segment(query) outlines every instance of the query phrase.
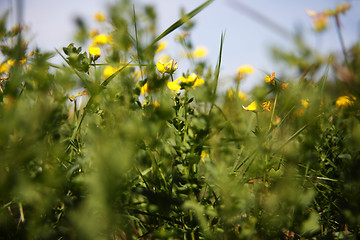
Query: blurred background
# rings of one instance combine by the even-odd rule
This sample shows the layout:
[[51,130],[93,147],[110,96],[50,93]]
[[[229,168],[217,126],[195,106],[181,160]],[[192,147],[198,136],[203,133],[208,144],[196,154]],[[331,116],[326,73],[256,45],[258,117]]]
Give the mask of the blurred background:
[[[205,46],[208,50],[208,54],[205,58],[215,67],[219,51],[220,35],[225,32],[225,37],[221,75],[221,86],[225,86],[231,82],[237,68],[243,64],[251,64],[255,69],[255,74],[245,79],[241,86],[243,91],[248,91],[255,85],[263,81],[265,73],[277,72],[277,77],[281,78],[280,65],[273,61],[269,50],[271,46],[277,46],[283,49],[292,49],[294,45],[290,35],[296,33],[301,33],[309,46],[321,53],[330,51],[341,55],[341,50],[335,26],[335,22],[329,21],[327,30],[319,34],[313,31],[312,20],[307,13],[306,9],[321,12],[328,8],[334,9],[338,3],[342,4],[345,1],[331,0],[316,0],[291,1],[283,0],[274,1],[262,0],[217,0],[194,18],[195,25],[190,36],[194,46]],[[32,46],[38,46],[44,51],[53,51],[61,48],[74,41],[76,30],[75,18],[80,18],[84,20],[88,27],[93,28],[97,26],[93,16],[99,12],[103,12],[106,17],[107,7],[114,1],[104,0],[0,0],[1,15],[8,9],[9,13],[9,25],[15,25],[21,19],[28,27],[29,36],[32,42]],[[180,8],[188,12],[205,2],[198,0],[133,0],[135,7],[143,5],[153,5],[157,12],[159,34],[180,18]],[[352,7],[346,14],[340,17],[345,46],[349,46],[360,39],[360,5],[359,0],[347,1]],[[179,54],[180,46],[175,43],[176,32],[164,38],[168,43],[167,51],[175,58]],[[185,73],[186,69],[179,61],[179,69]],[[55,57],[53,61],[61,61],[60,57]],[[22,5],[22,10],[18,11],[18,5]]]

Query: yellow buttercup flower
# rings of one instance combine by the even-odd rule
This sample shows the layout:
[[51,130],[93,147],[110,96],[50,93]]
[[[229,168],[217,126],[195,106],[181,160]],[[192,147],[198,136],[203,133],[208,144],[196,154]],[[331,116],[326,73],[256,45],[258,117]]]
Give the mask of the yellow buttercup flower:
[[156,65],[157,68],[159,72],[165,74],[163,73],[168,73],[172,74],[173,72],[177,70],[178,66],[176,61],[172,60],[166,63],[164,63],[160,60]]
[[99,47],[92,45],[90,45],[89,48],[89,52],[90,54],[95,56],[97,58],[101,56],[101,51]]
[[99,22],[104,22],[106,20],[102,12],[99,12],[94,15],[94,19]]
[[275,72],[273,72],[269,78],[269,76],[265,76],[265,81],[268,85],[269,84],[275,85],[275,80],[274,82],[275,76]]
[[167,87],[171,90],[177,92],[181,89],[181,87],[179,83],[178,82],[174,82],[168,81],[167,83]]
[[196,48],[195,49],[191,54],[192,56],[196,58],[200,58],[204,57],[208,55],[208,50],[207,48],[203,46],[200,46]]
[[104,45],[110,43],[110,37],[109,39],[108,35],[104,34],[100,34],[93,37],[93,44],[96,45],[101,45],[99,46]]
[[337,98],[336,103],[335,103],[338,108],[347,107],[354,104],[354,101],[356,101],[356,98],[354,96],[350,95],[348,96],[341,96]]

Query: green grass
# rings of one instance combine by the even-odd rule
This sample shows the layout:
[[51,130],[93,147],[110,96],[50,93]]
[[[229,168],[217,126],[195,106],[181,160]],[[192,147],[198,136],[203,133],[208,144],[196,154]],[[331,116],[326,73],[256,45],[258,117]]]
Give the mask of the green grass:
[[[6,15],[0,22],[1,75],[0,114],[0,239],[358,239],[360,231],[360,181],[358,172],[360,153],[360,107],[359,42],[347,50],[346,58],[329,53],[320,57],[299,38],[295,38],[297,46],[290,53],[273,48],[274,58],[289,65],[278,78],[278,73],[270,84],[264,81],[245,96],[239,94],[239,84],[249,73],[233,73],[233,87],[222,94],[217,90],[222,60],[222,48],[226,43],[225,34],[220,35],[218,60],[215,67],[197,57],[189,37],[175,30],[191,31],[191,21],[199,13],[206,14],[206,7],[214,1],[207,1],[183,16],[158,36],[156,29],[156,14],[152,6],[138,7],[127,1],[121,1],[109,9],[106,21],[107,42],[101,46],[101,56],[93,56],[74,43],[55,52],[63,58],[63,64],[58,66],[48,62],[55,54],[29,49],[21,31],[6,28]],[[176,36],[180,50],[186,51],[188,60],[193,63],[189,69],[164,60],[162,68],[157,67],[159,41],[169,34]],[[91,44],[93,40],[89,29],[80,29],[77,38]],[[289,68],[297,70],[298,76],[286,75]],[[175,80],[174,72],[183,77]],[[339,20],[337,12],[333,17]]]

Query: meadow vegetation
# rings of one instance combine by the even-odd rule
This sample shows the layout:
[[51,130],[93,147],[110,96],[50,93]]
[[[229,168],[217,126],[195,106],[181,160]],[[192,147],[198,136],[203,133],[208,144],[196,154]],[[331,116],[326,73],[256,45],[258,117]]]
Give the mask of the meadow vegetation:
[[[7,14],[0,19],[1,78],[0,105],[0,239],[358,239],[360,232],[360,42],[345,48],[341,35],[341,19],[352,6],[340,3],[336,8],[319,13],[309,12],[314,21],[314,31],[324,31],[328,21],[334,19],[338,24],[340,52],[321,55],[306,45],[301,36],[294,36],[295,49],[290,52],[276,48],[272,50],[275,60],[287,64],[292,73],[277,75],[282,69],[276,69],[263,75],[264,81],[248,93],[240,92],[241,82],[254,72],[253,66],[242,65],[233,76],[233,86],[223,92],[218,89],[220,78],[223,45],[226,45],[226,35],[219,36],[218,58],[216,66],[211,66],[203,57],[208,53],[206,48],[197,48],[192,44],[190,34],[195,16],[214,1],[208,0],[182,17],[159,35],[156,26],[156,13],[152,6],[133,6],[131,1],[123,0],[111,7],[106,14],[99,13],[94,16],[100,28],[92,31],[80,23],[75,42],[49,53],[29,47],[21,26],[8,29]],[[165,56],[166,44],[163,37],[172,35],[191,64],[188,70],[170,56]],[[54,55],[62,56],[61,65],[50,62]]]

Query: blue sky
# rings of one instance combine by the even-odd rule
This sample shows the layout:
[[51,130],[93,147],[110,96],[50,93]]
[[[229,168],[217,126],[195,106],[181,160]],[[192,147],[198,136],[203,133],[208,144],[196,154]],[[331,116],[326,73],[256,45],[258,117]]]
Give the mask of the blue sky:
[[[263,0],[216,0],[210,6],[194,18],[196,25],[191,34],[191,38],[195,46],[206,46],[209,50],[208,59],[214,67],[217,60],[221,33],[226,31],[223,53],[223,62],[221,70],[222,85],[226,85],[238,66],[245,64],[252,64],[256,69],[256,74],[242,82],[242,88],[246,91],[251,89],[254,85],[263,81],[264,74],[261,70],[268,72],[285,70],[272,60],[269,51],[269,46],[275,45],[290,49],[293,45],[289,40],[283,37],[277,32],[251,18],[247,13],[240,8],[235,7],[231,2],[240,2],[255,10],[275,23],[290,32],[295,32],[296,28],[301,28],[309,45],[321,52],[325,52],[329,50],[340,53],[340,45],[336,33],[334,22],[330,22],[328,30],[320,35],[314,34],[311,28],[311,20],[304,10],[309,9],[316,11],[321,11],[327,8],[334,8],[337,4],[345,1],[331,0],[304,0],[300,1],[290,0],[279,0],[275,1]],[[56,48],[60,49],[72,42],[75,29],[74,18],[79,16],[87,20],[90,26],[94,24],[92,15],[100,10],[106,12],[106,7],[112,0],[24,0],[24,19],[29,27],[33,44],[39,46],[43,49],[52,51]],[[164,30],[179,18],[179,7],[184,7],[187,13],[205,1],[197,0],[134,0],[135,7],[139,4],[150,4],[156,6],[158,17],[158,27],[159,33]],[[346,47],[360,39],[360,1],[350,1],[352,8],[346,15],[341,17]],[[169,43],[169,50],[175,57],[179,49],[173,41],[175,33],[165,38]],[[12,2],[16,0],[0,0],[1,13]],[[179,62],[179,71],[187,71],[184,65]],[[10,23],[15,24],[15,18],[13,14],[10,19]]]

